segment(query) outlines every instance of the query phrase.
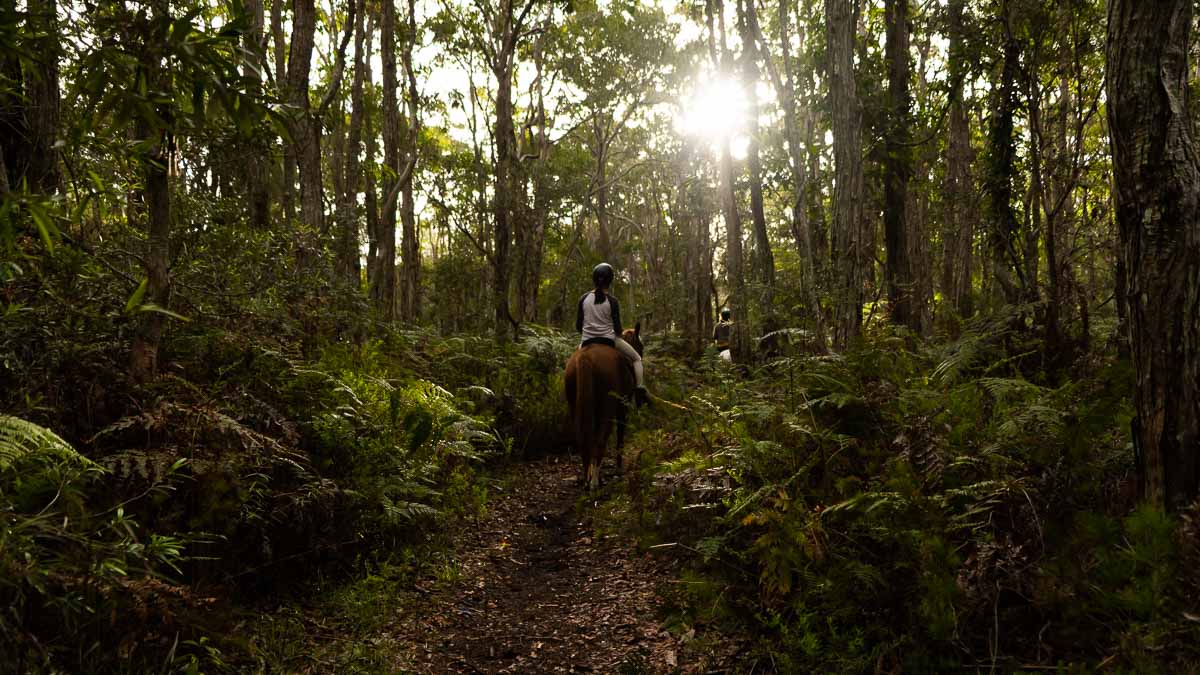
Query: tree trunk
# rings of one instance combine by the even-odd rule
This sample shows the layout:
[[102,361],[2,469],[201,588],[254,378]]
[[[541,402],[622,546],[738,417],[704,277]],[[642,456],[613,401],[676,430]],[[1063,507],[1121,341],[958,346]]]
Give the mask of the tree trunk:
[[395,35],[396,21],[395,0],[383,0],[381,25],[382,101],[384,157],[384,166],[388,171],[382,187],[384,196],[380,208],[381,215],[376,238],[376,257],[375,274],[371,281],[371,296],[377,313],[382,319],[390,321],[396,317],[396,266],[395,235],[397,215],[396,198],[399,192],[401,138],[397,94],[398,88]]
[[835,163],[834,216],[831,231],[831,258],[835,273],[834,340],[838,347],[845,348],[861,333],[865,277],[862,264],[863,204],[865,196],[861,137],[862,111],[856,87],[853,65],[858,6],[856,0],[825,0],[830,107],[831,113]]
[[884,218],[886,253],[885,278],[891,321],[920,333],[920,313],[915,310],[913,299],[916,291],[910,253],[908,213],[909,205],[909,184],[912,171],[912,160],[910,122],[909,59],[908,0],[885,0],[886,39],[886,61],[888,76],[888,132],[885,139],[884,180]]
[[761,78],[758,62],[756,0],[739,0],[739,8],[742,14],[739,26],[743,47],[742,62],[743,86],[746,90],[749,143],[747,151],[747,163],[749,171],[751,200],[750,204],[755,240],[757,265],[760,281],[769,290],[765,303],[767,312],[772,313],[769,289],[775,284],[775,265],[766,223],[763,194],[762,165],[759,148],[758,106],[757,86]]
[[1200,253],[1200,169],[1187,108],[1187,54],[1193,9],[1191,0],[1111,0],[1108,10],[1106,105],[1113,161],[1116,215],[1125,264],[1131,348],[1136,377],[1133,437],[1144,497],[1160,507],[1175,508],[1191,503],[1200,487]]
[[[24,79],[20,58],[16,50],[5,49],[0,55],[0,82],[5,83],[0,89],[0,151],[6,158],[6,183],[20,190],[29,161],[30,154]],[[19,27],[20,21],[15,0],[0,0],[0,25]]]
[[514,9],[513,0],[501,0],[491,31],[493,54],[490,66],[497,83],[493,136],[495,147],[493,218],[494,222],[494,248],[492,252],[493,280],[492,295],[494,310],[493,326],[496,340],[501,343],[514,336],[513,329],[514,320],[509,307],[510,273],[511,263],[509,259],[513,232],[512,228],[517,194],[515,143],[512,93],[514,64],[517,46],[523,31],[523,23],[532,5],[532,0],[524,5],[518,16]]
[[1002,47],[1000,83],[994,90],[993,112],[989,132],[988,162],[985,186],[989,231],[991,275],[1007,303],[1015,304],[1023,299],[1027,288],[1024,278],[1024,268],[1018,248],[1018,224],[1011,204],[1016,154],[1013,120],[1017,104],[1016,79],[1019,69],[1020,45],[1012,33],[1009,0],[1000,0]]
[[[271,18],[274,53],[275,77],[280,96],[284,101],[290,101],[292,97],[287,66],[287,57],[290,46],[287,42],[283,26],[283,7],[288,0],[273,0]],[[292,227],[295,216],[296,185],[297,169],[294,143],[285,140],[282,144],[281,182],[281,204],[284,221],[288,227]]]
[[56,193],[60,187],[59,152],[55,145],[58,139],[60,99],[59,86],[59,55],[60,51],[56,1],[52,0],[28,0],[28,26],[40,36],[33,41],[32,76],[26,78],[28,102],[28,117],[31,152],[26,176],[31,191],[44,194]]
[[598,247],[602,259],[615,264],[612,241],[608,219],[608,176],[607,172],[608,148],[608,126],[610,122],[605,111],[601,110],[594,114],[591,121],[592,131],[593,157],[595,164],[595,212],[597,221]]
[[[798,94],[792,61],[792,48],[789,28],[791,3],[786,0],[779,0],[777,21],[779,30],[780,60],[782,64],[783,77],[768,56],[765,60],[784,115],[784,128],[794,193],[791,203],[791,231],[800,259],[800,283],[813,322],[815,342],[824,349],[826,344],[823,313],[820,305],[814,261],[814,248],[807,208],[807,197],[809,177],[806,171],[806,160],[800,134],[800,122],[797,110],[797,100],[802,97]],[[754,2],[746,2],[747,14],[752,31],[761,44],[764,53],[768,52],[758,21]],[[800,50],[804,49],[805,37],[802,27],[799,39]]]
[[[508,305],[510,264],[509,257],[512,233],[513,195],[512,187],[514,130],[511,94],[512,90],[512,54],[506,54],[495,64],[494,69],[497,85],[494,137],[496,146],[496,162],[494,172],[494,194],[493,214],[494,220],[493,283],[494,328],[497,341],[504,342],[510,334],[511,316]],[[505,4],[511,8],[510,0],[505,0]]]
[[[165,315],[160,311],[169,308],[170,290],[169,268],[171,223],[171,200],[168,170],[174,149],[173,114],[170,101],[172,83],[169,74],[163,70],[160,55],[152,42],[151,36],[147,35],[143,47],[141,68],[145,82],[150,83],[168,102],[159,105],[156,113],[163,126],[155,128],[142,115],[136,119],[135,132],[137,139],[147,144],[140,161],[143,174],[147,224],[147,247],[143,258],[146,286],[142,303],[154,307],[138,312],[131,349],[130,376],[135,383],[146,383],[158,375],[158,355],[164,330]],[[154,6],[156,21],[167,13],[166,0],[160,0]]]
[[[314,0],[293,0],[292,37],[288,59],[288,102],[293,108],[294,120],[292,124],[293,141],[291,153],[299,173],[300,185],[300,217],[302,224],[313,232],[320,231],[323,226],[323,216],[320,143],[320,123],[312,114],[309,98],[309,79],[316,24],[316,14]],[[306,252],[302,257],[309,257]]]
[[[745,353],[745,344],[741,338],[745,324],[745,282],[743,269],[742,230],[736,194],[732,156],[730,147],[731,139],[727,135],[720,140],[719,173],[721,202],[726,234],[725,267],[728,296],[725,304],[738,320],[733,342],[733,351],[741,358]],[[726,38],[723,0],[706,0],[706,15],[710,59],[722,74],[727,76],[730,70],[731,60]]]
[[963,318],[970,317],[974,311],[972,299],[972,266],[975,219],[971,215],[970,205],[974,199],[971,181],[971,164],[970,129],[963,93],[967,65],[964,44],[963,12],[965,0],[950,0],[949,9],[950,40],[948,65],[950,73],[949,92],[949,129],[947,142],[944,246],[943,251],[942,290],[947,305]]
[[[366,276],[369,289],[373,287],[374,281],[377,277],[378,255],[378,235],[381,228],[376,182],[377,131],[374,110],[364,99],[363,122],[365,133],[365,155],[366,169],[363,174],[364,199],[366,230],[368,241],[368,250],[366,260]],[[366,36],[366,54],[372,54],[374,26],[376,15],[372,13]],[[364,62],[364,82],[373,82],[372,58],[367,58]]]
[[[262,230],[267,228],[269,221],[270,194],[269,190],[270,164],[269,146],[258,137],[247,139],[249,154],[245,171],[249,204],[249,223],[253,229]],[[245,9],[251,25],[244,36],[244,47],[252,56],[243,71],[243,76],[248,78],[250,92],[255,96],[261,95],[262,90],[259,66],[266,64],[265,15],[263,0],[246,0]]]
[[359,219],[357,199],[362,180],[360,158],[364,112],[364,85],[366,77],[366,63],[369,57],[366,37],[365,2],[360,1],[360,8],[356,16],[354,29],[355,55],[353,78],[351,86],[351,112],[345,150],[344,169],[340,196],[337,208],[338,238],[336,265],[337,274],[350,288],[359,289],[361,284]]
[[[545,104],[543,37],[540,37],[534,47],[536,98],[536,134],[532,139],[536,155],[532,172],[533,192],[533,204],[523,225],[523,242],[519,264],[518,297],[519,319],[526,322],[537,321],[538,291],[540,286],[546,228],[548,217],[548,192],[547,177],[550,146],[546,131],[548,123]],[[548,22],[543,28],[542,36],[548,34]]]
[[409,0],[407,17],[408,27],[404,45],[403,62],[407,83],[407,110],[405,148],[406,156],[401,195],[402,253],[401,284],[400,288],[401,316],[404,321],[411,322],[418,318],[421,310],[420,295],[420,276],[421,262],[420,237],[415,217],[414,184],[415,168],[418,156],[420,121],[418,114],[418,93],[413,60],[413,50],[416,39],[415,0]]

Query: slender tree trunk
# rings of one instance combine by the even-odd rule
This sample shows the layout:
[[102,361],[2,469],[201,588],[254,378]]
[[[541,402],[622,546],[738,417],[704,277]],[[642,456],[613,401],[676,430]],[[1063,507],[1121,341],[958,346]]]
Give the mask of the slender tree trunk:
[[[162,122],[161,128],[153,128],[146,119],[140,116],[135,124],[136,137],[148,145],[141,158],[146,206],[147,230],[147,248],[142,260],[147,281],[142,303],[156,308],[138,312],[131,349],[130,376],[135,383],[145,383],[158,376],[158,356],[164,329],[165,315],[160,311],[169,308],[170,293],[169,262],[172,212],[168,170],[174,149],[173,114],[170,102],[158,106],[157,115]],[[169,94],[172,88],[170,74],[163,70],[157,47],[151,45],[152,38],[147,34],[140,67],[146,82],[153,83],[157,90]],[[159,0],[152,7],[157,20],[167,13],[166,0]]]
[[946,164],[947,183],[944,216],[945,221],[942,280],[941,286],[947,305],[961,317],[970,317],[974,311],[972,299],[972,267],[975,218],[971,216],[970,205],[974,200],[971,178],[971,164],[970,129],[963,92],[967,67],[964,43],[963,13],[965,0],[950,0],[949,8],[950,40],[948,65],[950,73],[949,92],[949,125]]
[[301,223],[315,231],[319,231],[323,225],[323,217],[319,134],[318,123],[312,118],[309,97],[309,81],[311,58],[314,45],[316,18],[314,0],[293,0],[292,35],[288,59],[288,101],[295,116],[292,125],[293,141],[291,151],[299,173],[300,183]]
[[915,310],[913,299],[916,291],[910,253],[908,213],[909,205],[909,184],[912,172],[912,159],[910,121],[909,60],[908,0],[885,0],[886,39],[886,59],[888,75],[888,131],[885,141],[884,182],[884,221],[887,252],[885,275],[891,320],[919,333],[921,329],[919,312]]
[[[274,0],[271,13],[271,21],[274,51],[275,78],[280,95],[285,101],[292,101],[287,60],[289,48],[283,28],[283,9],[288,0]],[[295,212],[297,170],[295,144],[286,140],[282,143],[281,190],[281,204],[284,220],[289,228],[294,224]]]
[[369,59],[366,43],[366,19],[365,2],[361,2],[355,21],[355,57],[353,77],[351,88],[351,111],[345,151],[344,168],[340,197],[337,207],[338,239],[336,266],[338,275],[349,287],[359,289],[361,284],[358,195],[362,180],[360,158],[364,112],[364,87],[366,75],[366,63]]
[[608,148],[607,140],[608,127],[611,123],[605,111],[601,110],[593,115],[591,123],[592,129],[593,157],[595,164],[596,195],[595,200],[595,210],[597,222],[598,242],[601,258],[614,264],[614,254],[608,216],[608,176],[607,172]]
[[415,0],[409,0],[407,17],[408,27],[403,54],[403,63],[407,84],[407,111],[405,149],[406,154],[401,196],[402,249],[401,290],[401,316],[405,321],[412,322],[418,318],[421,310],[420,293],[420,280],[421,260],[420,237],[415,216],[414,185],[415,168],[418,157],[420,126],[418,93],[413,60],[413,51],[416,40]]
[[[369,289],[373,287],[374,281],[377,277],[378,257],[378,235],[381,227],[376,183],[377,131],[373,108],[364,100],[363,121],[365,137],[365,157],[366,167],[363,173],[364,200],[366,229],[368,240],[368,250],[366,260],[366,277]],[[366,36],[365,54],[372,54],[374,27],[376,15],[372,13]],[[364,82],[373,82],[372,58],[367,58],[364,62]]]
[[1027,286],[1024,279],[1024,268],[1018,248],[1018,223],[1011,204],[1016,155],[1013,120],[1017,105],[1016,79],[1019,71],[1020,45],[1012,33],[1010,0],[1000,0],[1002,48],[1000,81],[994,92],[993,110],[989,132],[988,162],[985,186],[989,232],[991,275],[1007,303],[1015,304],[1023,299]]
[[395,0],[382,0],[381,37],[383,141],[384,147],[384,166],[388,170],[383,186],[384,199],[380,205],[380,221],[376,239],[376,258],[375,275],[371,280],[371,296],[377,313],[384,321],[396,318],[396,244],[395,240],[397,215],[396,202],[401,171],[401,135],[397,95],[398,87],[396,53],[396,23]]
[[1108,9],[1107,56],[1107,112],[1114,171],[1114,199],[1127,279],[1126,295],[1135,378],[1133,436],[1144,497],[1157,505],[1173,509],[1191,503],[1200,489],[1200,169],[1188,111],[1187,58],[1193,11],[1192,0],[1111,0]]
[[[253,229],[262,230],[267,228],[269,221],[270,194],[269,190],[270,164],[270,149],[262,139],[254,138],[248,140],[249,154],[246,167],[247,193],[249,200],[249,223]],[[246,0],[245,9],[251,23],[244,37],[244,47],[251,55],[252,62],[248,63],[243,71],[243,76],[249,78],[251,94],[261,95],[262,90],[259,67],[266,64],[265,19],[263,0]]]
[[523,30],[523,22],[531,5],[525,4],[518,17],[513,0],[501,0],[491,31],[493,46],[492,71],[497,83],[493,136],[495,145],[493,220],[494,249],[492,253],[493,283],[494,328],[496,340],[502,342],[515,335],[513,331],[514,320],[509,307],[509,299],[511,264],[510,254],[517,195],[514,116],[512,95],[514,64],[517,46]]
[[858,6],[856,0],[825,0],[830,104],[835,160],[834,216],[831,231],[831,255],[835,276],[835,345],[846,348],[861,332],[865,276],[862,264],[863,206],[865,195],[862,161],[862,110],[857,91],[853,65]]
[[[726,232],[725,269],[729,296],[725,303],[738,320],[733,342],[733,350],[739,357],[744,356],[746,346],[742,337],[745,322],[744,309],[746,305],[742,242],[742,228],[735,189],[733,163],[730,146],[731,140],[727,135],[721,141],[719,168],[721,203]],[[706,14],[710,59],[722,74],[729,74],[731,61],[726,39],[723,0],[706,0]]]
[[[13,188],[20,189],[29,167],[32,150],[30,146],[30,132],[28,124],[28,99],[26,95],[24,77],[20,58],[16,50],[5,50],[0,53],[0,82],[5,83],[0,89],[0,151],[6,156],[7,174],[5,180]],[[0,0],[0,25],[19,27],[20,21],[15,0]]]
[[[800,285],[808,304],[814,327],[815,341],[823,350],[826,343],[823,312],[820,305],[814,261],[813,244],[807,209],[808,176],[806,170],[804,147],[801,142],[797,99],[807,99],[798,94],[792,59],[792,46],[789,28],[791,3],[786,0],[779,0],[777,22],[779,33],[780,60],[782,64],[783,77],[768,55],[765,59],[784,117],[784,128],[794,193],[791,205],[791,232],[800,257]],[[755,2],[746,2],[747,14],[752,33],[762,46],[763,53],[769,53],[758,22]],[[805,37],[802,27],[799,37],[800,49],[804,49]]]
[[[1027,83],[1027,104],[1030,135],[1029,146],[1031,221],[1029,234],[1035,237],[1042,232],[1046,249],[1049,284],[1047,301],[1045,305],[1045,327],[1046,353],[1051,361],[1061,357],[1063,348],[1059,328],[1060,301],[1059,292],[1059,275],[1056,267],[1057,247],[1054,222],[1056,215],[1049,201],[1051,197],[1047,189],[1048,173],[1053,174],[1053,166],[1046,167],[1046,145],[1044,118],[1042,112],[1042,92],[1038,76],[1037,59],[1031,59],[1030,74]],[[1034,278],[1039,256],[1036,239],[1026,245],[1026,278]],[[1029,271],[1031,263],[1035,270]]]
[[30,191],[46,194],[57,192],[60,187],[59,152],[55,146],[59,133],[60,94],[59,89],[59,37],[56,0],[28,0],[29,24],[40,36],[34,41],[32,75],[26,79],[27,86],[30,144],[31,153],[27,175]]
[[[547,163],[549,159],[550,147],[546,129],[548,123],[545,104],[544,69],[544,54],[543,45],[544,37],[539,37],[534,47],[536,102],[535,118],[537,131],[532,140],[536,154],[532,171],[533,193],[533,204],[524,227],[523,242],[519,264],[520,271],[518,284],[519,318],[527,323],[537,321],[538,293],[541,280],[545,235],[548,216]],[[548,34],[548,21],[543,27],[542,36]]]
[[[509,256],[512,234],[513,196],[512,188],[514,132],[512,102],[512,74],[511,55],[506,55],[494,67],[494,73],[497,80],[496,113],[494,136],[496,147],[496,162],[494,172],[494,197],[493,214],[494,218],[493,283],[494,328],[497,341],[505,341],[510,333],[511,317],[509,309],[509,279],[510,265]],[[505,4],[511,7],[510,0],[505,0]]]
[[[747,152],[747,161],[749,172],[751,200],[751,214],[755,238],[757,265],[761,283],[770,289],[775,284],[775,264],[766,223],[763,194],[762,165],[759,148],[758,106],[757,86],[761,78],[758,62],[757,22],[755,0],[738,0],[742,16],[739,25],[743,47],[742,62],[743,85],[747,94],[747,116],[749,120],[749,142]],[[769,289],[765,304],[769,314],[772,310]]]

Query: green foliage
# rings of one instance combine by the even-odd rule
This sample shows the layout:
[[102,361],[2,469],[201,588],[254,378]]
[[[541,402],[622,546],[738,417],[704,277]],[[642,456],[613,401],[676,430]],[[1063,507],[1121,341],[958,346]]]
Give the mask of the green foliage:
[[659,431],[638,433],[631,446],[643,459],[633,485],[634,525],[647,543],[671,542],[691,560],[685,603],[694,621],[712,621],[764,635],[759,648],[785,672],[851,672],[875,670],[881,662],[906,671],[940,670],[966,662],[1092,664],[1112,654],[1134,669],[1159,669],[1185,662],[1187,650],[1158,651],[1168,635],[1195,635],[1194,623],[1180,618],[1190,602],[1181,591],[1180,541],[1187,541],[1178,522],[1145,507],[1131,512],[1126,479],[1132,469],[1126,438],[1129,416],[1128,365],[1107,360],[1086,377],[1047,386],[1024,377],[1025,362],[1006,355],[1018,342],[1002,331],[969,330],[958,342],[916,350],[884,334],[839,357],[781,357],[747,379],[732,379],[719,370],[701,367],[684,410],[667,410]]
[[91,463],[85,458],[77,453],[66,441],[50,430],[19,418],[0,414],[0,471],[8,469],[15,463],[36,455],[51,455],[63,461],[73,461],[86,465]]

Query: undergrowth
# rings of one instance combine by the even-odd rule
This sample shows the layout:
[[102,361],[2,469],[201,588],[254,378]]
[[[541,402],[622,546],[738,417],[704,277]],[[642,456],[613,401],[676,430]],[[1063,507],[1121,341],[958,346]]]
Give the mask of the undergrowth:
[[[0,662],[18,671],[196,671],[295,668],[277,643],[264,639],[262,615],[287,615],[293,597],[326,597],[344,579],[401,579],[440,557],[438,540],[448,524],[486,508],[487,490],[480,468],[557,440],[562,424],[560,370],[572,343],[553,331],[529,329],[519,344],[500,345],[485,337],[443,337],[424,329],[401,330],[373,322],[359,297],[334,288],[300,288],[280,283],[287,261],[258,266],[261,278],[221,279],[198,263],[180,283],[206,289],[179,302],[195,321],[174,324],[159,355],[163,376],[144,386],[125,378],[128,336],[135,320],[110,272],[89,256],[65,248],[52,257],[26,260],[25,274],[7,279],[0,317],[0,489]],[[218,251],[214,255],[259,255],[273,244],[247,236],[243,251]],[[75,293],[84,300],[34,302]]]
[[658,423],[635,434],[629,447],[638,467],[629,481],[632,506],[628,523],[644,544],[684,555],[689,570],[673,595],[682,622],[758,635],[756,662],[782,672],[929,672],[956,668],[1095,667],[1105,663],[1139,671],[1187,670],[1200,656],[1200,612],[1192,570],[1199,561],[1195,510],[1174,517],[1137,505],[1132,452],[1128,444],[1130,367],[1112,357],[1092,355],[1067,372],[1049,375],[1028,357],[1040,347],[1036,339],[1013,332],[1012,323],[977,321],[955,342],[916,348],[908,337],[881,331],[842,356],[780,356],[745,377],[710,356],[696,369],[654,367],[655,386],[680,397],[657,409]]

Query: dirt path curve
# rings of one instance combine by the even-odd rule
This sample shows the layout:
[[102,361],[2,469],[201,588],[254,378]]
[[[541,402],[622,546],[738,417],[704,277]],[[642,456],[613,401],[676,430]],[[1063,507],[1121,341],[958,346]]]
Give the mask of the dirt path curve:
[[671,672],[679,665],[679,641],[660,626],[655,588],[674,576],[665,562],[637,552],[630,544],[609,536],[599,539],[575,505],[582,494],[574,482],[579,466],[563,457],[515,466],[504,491],[491,494],[488,513],[471,529],[459,534],[459,579],[444,590],[429,591],[423,602],[412,603],[392,631],[394,638],[407,645],[402,670],[424,673],[608,673]]

